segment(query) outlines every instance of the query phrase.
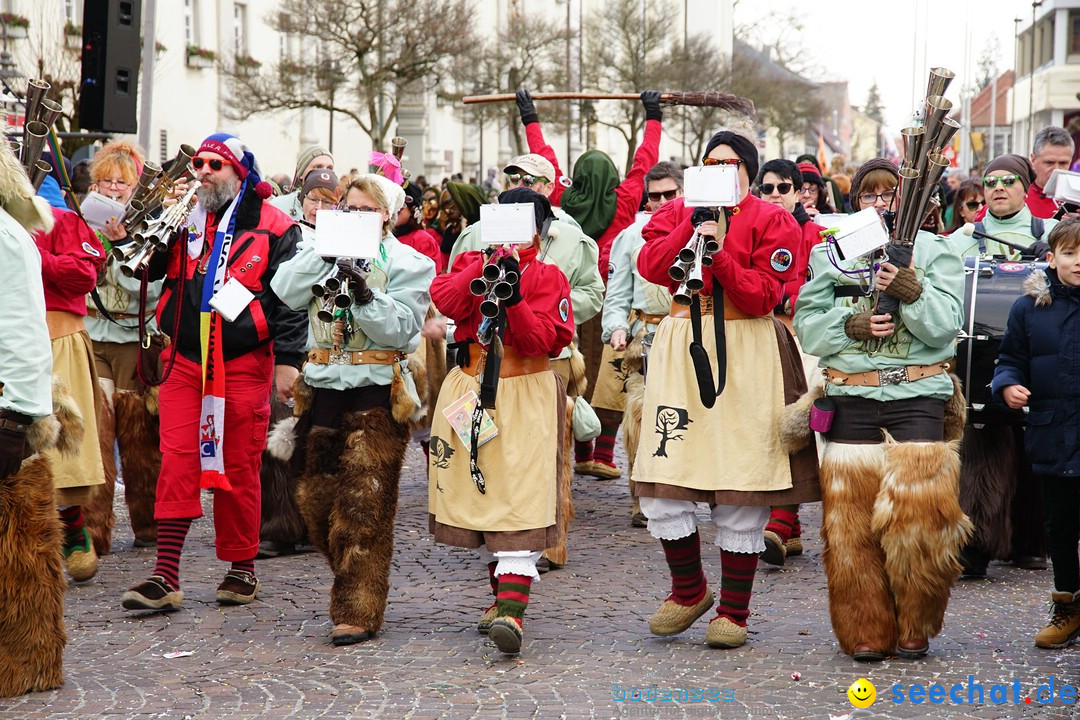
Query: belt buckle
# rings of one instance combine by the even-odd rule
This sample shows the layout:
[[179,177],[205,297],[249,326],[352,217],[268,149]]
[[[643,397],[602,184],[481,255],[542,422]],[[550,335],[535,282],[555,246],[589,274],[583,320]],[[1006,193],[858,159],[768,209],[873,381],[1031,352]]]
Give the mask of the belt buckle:
[[901,384],[909,381],[907,367],[900,367],[898,368],[887,368],[878,370],[879,385],[883,386]]
[[328,360],[328,365],[338,365],[343,366],[349,363],[345,351],[338,349],[331,349],[329,353]]

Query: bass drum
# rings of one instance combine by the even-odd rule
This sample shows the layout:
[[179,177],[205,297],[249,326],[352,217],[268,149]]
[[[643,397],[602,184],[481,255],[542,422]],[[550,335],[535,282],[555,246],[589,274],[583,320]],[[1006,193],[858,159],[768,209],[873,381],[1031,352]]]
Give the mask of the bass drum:
[[968,422],[974,424],[1018,424],[1024,421],[1024,412],[1012,410],[992,398],[990,389],[1002,339],[1012,305],[1023,293],[1023,284],[1033,272],[1043,272],[1048,264],[1044,262],[1018,262],[1002,260],[992,260],[976,256],[965,258],[965,323],[960,333],[957,351],[957,373],[963,383],[968,409]]

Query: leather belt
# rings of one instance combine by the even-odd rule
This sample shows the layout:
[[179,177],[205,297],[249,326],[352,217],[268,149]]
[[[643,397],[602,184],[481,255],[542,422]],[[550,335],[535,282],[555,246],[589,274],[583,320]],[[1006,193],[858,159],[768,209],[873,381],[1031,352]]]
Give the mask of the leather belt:
[[[755,319],[760,316],[751,315],[743,312],[735,307],[725,296],[724,305],[724,320]],[[669,314],[670,317],[682,318],[690,318],[690,307],[673,302]],[[714,315],[714,300],[712,296],[703,295],[699,295],[702,315]]]
[[46,321],[50,336],[50,340],[53,340],[80,332],[85,329],[85,325],[83,317],[67,311],[46,311]]
[[328,348],[316,348],[309,351],[308,356],[308,362],[319,365],[361,365],[365,364],[392,365],[406,358],[406,353],[394,350],[376,350],[342,351],[336,353]]
[[929,365],[919,365],[895,367],[849,374],[830,368],[825,368],[822,372],[828,382],[835,385],[864,387],[869,386],[875,387],[902,384],[916,381],[941,374],[948,373],[952,366],[948,361]]
[[[509,346],[504,344],[503,348],[504,352],[501,360],[499,376],[505,378],[542,372],[551,370],[551,361],[546,355],[538,356],[526,356],[519,353]],[[476,344],[469,344],[468,349],[469,353],[468,362],[461,368],[465,373],[475,376],[481,376],[487,356],[487,350]]]
[[655,325],[660,323],[668,315],[664,314],[650,314],[640,310],[634,309],[632,312],[632,320],[639,320],[648,325]]
[[[136,313],[130,313],[110,312],[111,317],[114,319],[138,319],[140,316]],[[91,317],[104,319],[104,315],[95,308],[87,307],[87,316]],[[154,316],[154,311],[149,311],[145,317],[150,318]]]

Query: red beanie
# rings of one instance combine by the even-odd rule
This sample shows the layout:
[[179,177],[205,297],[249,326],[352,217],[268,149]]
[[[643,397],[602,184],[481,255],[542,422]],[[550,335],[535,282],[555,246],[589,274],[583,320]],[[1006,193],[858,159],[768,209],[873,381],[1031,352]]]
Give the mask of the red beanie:
[[797,166],[802,176],[804,182],[812,182],[818,184],[823,184],[821,173],[813,163],[807,162],[800,162]]

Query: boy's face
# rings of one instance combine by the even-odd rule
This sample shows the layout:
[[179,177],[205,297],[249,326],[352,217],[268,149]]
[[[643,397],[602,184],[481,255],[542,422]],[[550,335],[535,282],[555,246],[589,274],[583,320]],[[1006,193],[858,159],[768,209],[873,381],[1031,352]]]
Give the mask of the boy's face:
[[1063,284],[1070,286],[1080,286],[1080,247],[1075,246],[1050,253],[1048,257],[1050,267],[1056,269],[1059,278]]

